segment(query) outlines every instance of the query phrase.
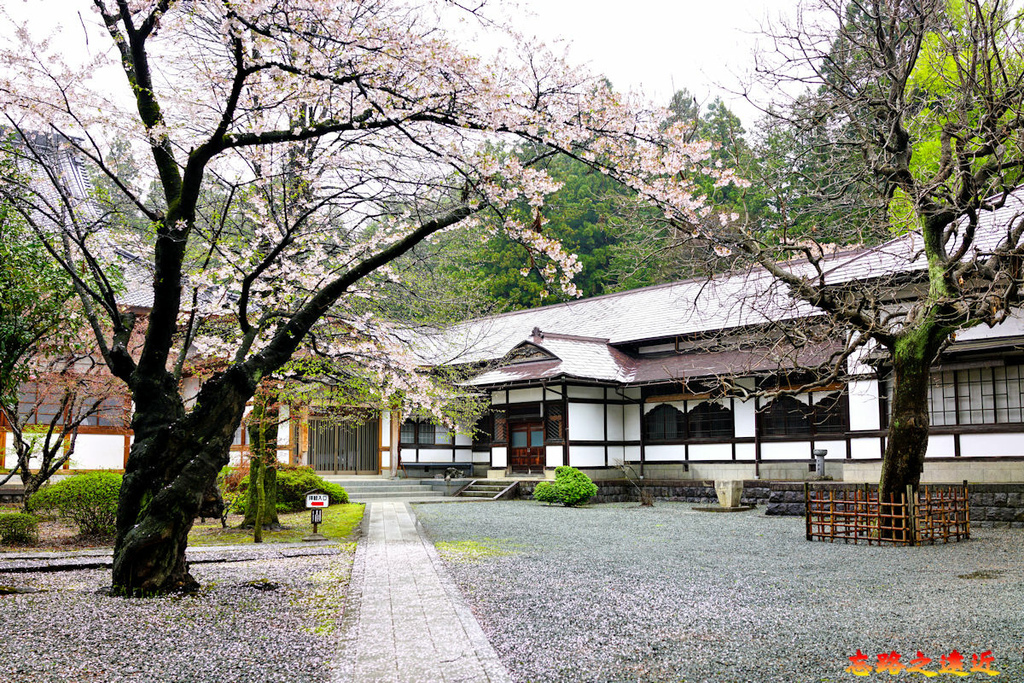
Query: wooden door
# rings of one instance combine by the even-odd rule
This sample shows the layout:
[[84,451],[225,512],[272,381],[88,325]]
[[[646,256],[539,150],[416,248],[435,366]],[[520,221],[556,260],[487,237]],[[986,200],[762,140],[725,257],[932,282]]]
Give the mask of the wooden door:
[[513,472],[542,472],[544,465],[544,427],[542,422],[514,424],[510,426],[510,448],[509,463]]

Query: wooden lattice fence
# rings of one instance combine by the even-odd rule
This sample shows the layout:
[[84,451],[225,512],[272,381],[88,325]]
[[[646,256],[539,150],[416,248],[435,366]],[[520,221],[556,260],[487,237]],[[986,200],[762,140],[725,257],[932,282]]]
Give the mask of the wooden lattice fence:
[[852,543],[918,545],[964,540],[970,537],[969,493],[966,482],[961,486],[952,485],[908,487],[905,493],[880,498],[876,487],[811,489],[809,484],[805,484],[806,540]]

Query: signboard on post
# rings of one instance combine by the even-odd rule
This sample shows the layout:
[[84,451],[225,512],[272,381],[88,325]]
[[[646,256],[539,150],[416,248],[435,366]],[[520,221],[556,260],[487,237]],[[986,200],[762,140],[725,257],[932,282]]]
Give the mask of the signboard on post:
[[325,508],[329,506],[329,495],[325,493],[318,493],[310,492],[306,494],[306,508]]
[[329,506],[330,500],[330,495],[319,489],[315,489],[305,494],[306,508],[311,510],[311,522],[313,529],[313,533],[302,540],[307,541],[319,541],[328,540],[318,532],[318,525],[322,523],[323,519],[323,509]]

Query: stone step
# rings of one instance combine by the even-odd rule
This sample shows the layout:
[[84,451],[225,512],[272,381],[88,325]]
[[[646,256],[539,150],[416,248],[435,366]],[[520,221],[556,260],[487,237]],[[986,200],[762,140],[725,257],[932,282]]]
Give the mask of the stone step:
[[428,492],[433,488],[413,485],[394,485],[386,487],[368,487],[362,486],[342,487],[351,495],[355,493],[397,492],[405,492],[409,493]]
[[349,496],[351,501],[359,502],[375,500],[382,500],[398,498],[443,498],[444,494],[440,492],[436,492],[427,490],[412,492],[382,492],[364,493]]
[[483,491],[466,490],[459,494],[463,497],[482,498],[492,498],[497,494],[493,492]]

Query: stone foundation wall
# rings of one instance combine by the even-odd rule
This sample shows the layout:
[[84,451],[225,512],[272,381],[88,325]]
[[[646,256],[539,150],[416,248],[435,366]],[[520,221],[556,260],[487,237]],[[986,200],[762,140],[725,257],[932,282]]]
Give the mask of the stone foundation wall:
[[[656,500],[709,504],[718,503],[713,481],[691,480],[647,480],[643,487],[651,492]],[[639,502],[638,488],[625,480],[599,480],[594,482],[598,487],[598,493],[591,503]],[[767,505],[769,498],[769,482],[750,480],[744,482],[743,505]],[[530,498],[537,481],[520,481],[519,494],[521,498]]]
[[23,490],[21,486],[0,486],[0,503],[5,504],[21,504],[23,497]]
[[[969,484],[970,498],[970,519],[972,526],[1002,528],[1024,528],[1024,484],[979,484]],[[771,482],[767,504],[766,515],[782,515],[803,516],[805,509],[803,483],[797,482]],[[831,488],[839,490],[848,490],[863,488],[864,484],[842,483],[818,483],[811,486],[815,488]]]

